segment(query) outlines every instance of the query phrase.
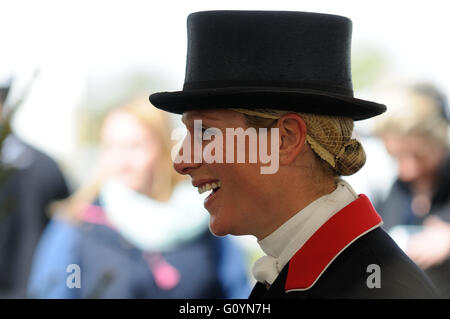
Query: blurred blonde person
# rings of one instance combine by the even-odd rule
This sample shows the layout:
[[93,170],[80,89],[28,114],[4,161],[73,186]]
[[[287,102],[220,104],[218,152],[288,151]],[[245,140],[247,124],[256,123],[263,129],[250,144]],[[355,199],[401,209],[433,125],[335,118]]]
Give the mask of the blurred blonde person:
[[383,217],[386,227],[412,260],[425,270],[437,287],[443,297],[450,297],[450,162],[447,99],[434,85],[424,83],[401,88],[387,92],[386,97],[391,99],[391,107],[387,113],[379,117],[375,127],[376,134],[381,138],[388,152],[397,163],[397,172],[398,176],[384,202],[380,204],[379,210]]

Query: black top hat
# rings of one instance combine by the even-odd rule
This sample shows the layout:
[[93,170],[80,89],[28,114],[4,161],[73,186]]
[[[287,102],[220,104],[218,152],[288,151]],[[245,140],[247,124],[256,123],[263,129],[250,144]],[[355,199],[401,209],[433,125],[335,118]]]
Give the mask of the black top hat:
[[182,91],[154,93],[150,97],[151,103],[161,109],[178,114],[194,109],[231,108],[267,108],[319,114],[351,117],[355,120],[362,120],[383,113],[387,108],[383,105],[359,99],[353,97],[350,60],[352,23],[348,18],[334,15],[304,12],[268,11],[206,11],[190,14],[187,21],[188,39],[187,59],[185,81]]

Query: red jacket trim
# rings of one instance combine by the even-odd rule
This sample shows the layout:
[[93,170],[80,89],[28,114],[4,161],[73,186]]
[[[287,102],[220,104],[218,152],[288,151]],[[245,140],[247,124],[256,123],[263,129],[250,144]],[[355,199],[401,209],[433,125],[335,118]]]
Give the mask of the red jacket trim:
[[375,210],[369,199],[365,195],[361,194],[358,198],[334,215],[313,234],[291,259],[289,263],[287,278],[285,285],[285,292],[307,290],[311,288],[337,256],[347,248],[352,243],[360,237],[372,230],[382,225],[382,220]]

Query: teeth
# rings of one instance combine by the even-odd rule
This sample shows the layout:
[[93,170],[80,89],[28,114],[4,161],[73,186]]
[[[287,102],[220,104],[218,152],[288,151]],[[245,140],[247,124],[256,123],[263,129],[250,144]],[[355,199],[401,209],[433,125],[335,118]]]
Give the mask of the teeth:
[[201,194],[207,191],[209,191],[215,189],[222,186],[220,181],[216,181],[218,182],[208,183],[203,185],[199,187],[198,186],[198,190],[199,194]]

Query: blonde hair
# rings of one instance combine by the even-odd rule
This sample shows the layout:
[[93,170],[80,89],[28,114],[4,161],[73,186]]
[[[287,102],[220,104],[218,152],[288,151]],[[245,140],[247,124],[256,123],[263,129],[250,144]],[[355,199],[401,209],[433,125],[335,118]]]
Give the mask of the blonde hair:
[[[172,167],[171,150],[174,142],[171,139],[171,129],[170,120],[166,112],[161,111],[150,104],[147,97],[137,97],[124,105],[113,109],[107,112],[103,122],[104,125],[108,116],[118,112],[124,112],[133,116],[139,120],[143,125],[149,129],[159,142],[160,148],[160,153],[155,165],[153,179],[151,189],[148,195],[152,198],[161,201],[168,201],[176,185],[180,182],[186,179],[186,177],[177,173]],[[90,203],[96,199],[100,192],[101,187],[107,176],[105,172],[99,167],[95,170],[91,179],[86,183],[70,197],[63,201],[53,203],[50,210],[52,214],[57,211],[64,211],[63,215],[77,221],[80,213],[82,213],[85,204]]]
[[386,99],[388,99],[390,107],[387,112],[379,117],[374,124],[374,131],[375,135],[382,137],[388,134],[392,134],[400,136],[407,136],[412,135],[430,137],[444,146],[448,148],[448,120],[443,116],[443,111],[437,101],[430,96],[410,88],[403,88],[392,94],[387,93]]
[[276,120],[289,113],[294,113],[300,115],[304,120],[307,127],[307,134],[306,141],[319,159],[321,160],[322,167],[336,176],[345,176],[354,174],[365,164],[366,156],[363,147],[357,140],[352,138],[353,128],[354,124],[351,118],[344,117],[330,116],[271,109],[232,109],[245,115],[247,124],[257,127],[268,127],[273,125]]

